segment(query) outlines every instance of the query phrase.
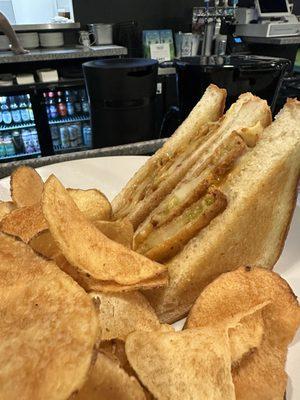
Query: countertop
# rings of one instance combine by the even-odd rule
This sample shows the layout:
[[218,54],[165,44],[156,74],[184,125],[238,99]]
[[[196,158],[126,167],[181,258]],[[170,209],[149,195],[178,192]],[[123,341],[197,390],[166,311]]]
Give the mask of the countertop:
[[249,43],[273,44],[276,45],[289,45],[300,44],[300,34],[296,36],[275,37],[254,37],[244,36],[243,38]]
[[48,165],[68,161],[89,158],[109,156],[130,155],[145,155],[152,154],[162,146],[167,139],[158,139],[149,141],[104,148],[58,155],[25,160],[5,163],[0,163],[0,179],[10,175],[14,169],[22,165],[27,165],[36,168],[46,165]]
[[94,46],[90,48],[86,49],[79,47],[67,47],[40,49],[31,50],[30,54],[20,55],[15,55],[10,51],[0,51],[0,64],[9,63],[19,63],[28,62],[45,61],[52,60],[69,59],[88,58],[95,57],[116,56],[127,55],[127,50],[125,47],[113,45],[104,45],[102,46]]

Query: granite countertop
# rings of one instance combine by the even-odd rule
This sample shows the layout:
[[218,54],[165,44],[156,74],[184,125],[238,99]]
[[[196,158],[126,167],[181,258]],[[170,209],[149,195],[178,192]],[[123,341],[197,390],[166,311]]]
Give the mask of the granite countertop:
[[99,57],[112,56],[119,56],[127,54],[127,50],[125,47],[113,45],[105,45],[101,46],[92,46],[91,48],[85,49],[81,47],[66,47],[41,49],[37,49],[31,50],[30,54],[20,55],[15,55],[10,51],[0,51],[0,64],[9,63],[19,63],[41,61],[68,59]]
[[64,154],[25,160],[5,163],[0,163],[0,179],[10,175],[14,169],[22,165],[27,165],[36,168],[47,165],[68,161],[89,158],[109,156],[136,155],[147,155],[152,154],[162,146],[167,139],[157,139],[148,141],[116,146],[85,151]]

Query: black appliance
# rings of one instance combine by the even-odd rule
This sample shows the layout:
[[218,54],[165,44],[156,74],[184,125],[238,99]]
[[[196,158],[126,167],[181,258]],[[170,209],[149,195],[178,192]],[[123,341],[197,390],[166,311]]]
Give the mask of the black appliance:
[[272,58],[252,55],[234,55],[230,56],[206,56],[184,57],[175,61],[178,85],[179,107],[182,120],[187,117],[192,109],[200,99],[208,85],[212,83],[227,90],[227,107],[234,103],[239,95],[248,91],[262,98],[267,100],[273,111],[275,107],[284,74],[290,63],[287,59]]
[[93,139],[93,147],[103,147],[154,139],[155,137],[155,100],[157,83],[158,61],[149,59],[129,58],[125,59],[104,59],[88,62],[83,64],[83,68],[87,90],[89,97],[91,113],[91,120]]

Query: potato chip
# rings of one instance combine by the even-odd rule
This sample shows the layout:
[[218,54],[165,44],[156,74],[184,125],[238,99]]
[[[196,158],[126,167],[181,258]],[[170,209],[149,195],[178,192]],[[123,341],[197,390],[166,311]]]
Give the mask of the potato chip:
[[233,378],[237,400],[280,400],[284,399],[284,394],[286,390],[287,380],[287,376],[285,372],[285,367],[287,352],[287,348],[285,347],[271,345],[267,340],[263,340],[262,345],[254,352],[243,358],[239,366],[232,371]]
[[128,361],[125,350],[125,342],[122,340],[116,339],[112,339],[114,340],[105,341],[101,341],[99,345],[99,351],[104,354],[115,362],[131,376],[136,376],[135,372],[134,371]]
[[100,282],[102,281],[95,280],[90,277],[80,274],[77,269],[72,266],[61,253],[53,258],[55,262],[63,271],[69,275],[81,286],[88,292],[94,291],[108,293],[115,293],[135,291],[138,289],[146,290],[155,287],[165,286],[168,282],[168,277],[167,273],[159,275],[158,277],[143,281],[142,283],[138,283],[134,285],[120,285],[114,282],[110,281]]
[[48,228],[47,222],[44,217],[40,203],[37,203],[30,206],[25,206],[14,210],[5,216],[2,220],[0,224],[0,230],[5,233],[18,237],[23,241],[27,243],[35,236],[40,232]]
[[82,189],[67,189],[68,192],[77,206],[89,220],[110,220],[111,218],[112,209],[110,203],[106,197],[103,193],[96,189],[80,190]]
[[95,226],[106,236],[110,239],[127,247],[131,249],[132,247],[134,230],[132,225],[128,219],[123,220],[113,221],[93,221]]
[[247,315],[240,319],[240,321],[231,328],[229,328],[228,332],[232,364],[233,366],[237,366],[243,358],[256,349],[261,345],[263,339],[264,331],[264,324],[262,312],[262,309],[260,309],[248,315]]
[[[186,327],[191,328],[200,327],[221,323],[228,326],[242,315],[256,308],[256,313],[252,315],[252,319],[260,308],[263,321],[263,337],[256,350],[242,359],[240,364],[234,370],[234,381],[238,400],[267,400],[282,399],[284,395],[286,384],[285,366],[287,347],[292,340],[300,324],[300,308],[296,297],[289,286],[279,275],[264,268],[252,267],[244,267],[222,275],[204,289],[190,312],[187,322]],[[244,337],[244,346],[256,336],[260,336],[260,325],[252,320],[248,332]]]
[[68,261],[77,271],[82,276],[100,283],[112,282],[122,286],[131,286],[133,285],[143,287],[143,283],[159,276],[167,271],[166,267],[160,264],[154,262],[109,239],[104,235],[89,221],[84,216],[79,210],[68,193],[59,181],[52,175],[45,184],[42,203],[44,215],[48,223],[50,231],[54,239],[57,243],[61,251]]
[[33,168],[26,166],[21,166],[15,170],[12,174],[10,183],[11,187],[11,196],[13,201],[18,207],[31,206],[39,202],[40,202],[43,190],[43,182],[40,176]]
[[43,231],[42,231],[32,238],[29,242],[30,247],[39,254],[45,257],[53,260],[58,256],[61,254],[60,250],[54,240],[49,230],[47,229]]
[[0,238],[0,358],[0,398],[30,400],[37,399],[60,400],[66,399],[83,385],[90,367],[94,351],[94,345],[97,339],[98,325],[95,309],[89,296],[54,264],[38,256],[26,245],[20,241],[1,233]]
[[5,202],[0,202],[0,221],[8,214],[16,208],[16,206],[13,202],[9,201]]
[[127,374],[119,365],[104,354],[99,353],[95,364],[92,369],[86,382],[83,387],[74,398],[74,400],[146,400],[146,398],[143,390],[137,379]]
[[186,325],[187,328],[192,328],[205,326],[231,320],[237,315],[251,312],[251,308],[259,306],[265,303],[270,303],[263,311],[263,317],[266,328],[271,341],[275,344],[287,345],[291,342],[300,323],[300,308],[296,298],[286,281],[277,274],[264,268],[252,267],[243,267],[234,271],[223,274],[214,281],[203,290],[190,312]]
[[199,399],[222,400],[235,400],[234,386],[232,381],[230,351],[227,333],[224,329],[210,328],[194,329],[178,332],[166,333],[156,332],[135,332],[129,335],[126,341],[125,349],[129,361],[141,381],[154,396],[158,400],[184,400]]
[[105,340],[118,339],[125,340],[129,334],[136,330],[147,331],[159,330],[161,327],[159,320],[154,311],[146,299],[141,293],[137,292],[108,294],[104,293],[96,293],[94,292],[90,294],[98,306],[99,312],[100,340]]

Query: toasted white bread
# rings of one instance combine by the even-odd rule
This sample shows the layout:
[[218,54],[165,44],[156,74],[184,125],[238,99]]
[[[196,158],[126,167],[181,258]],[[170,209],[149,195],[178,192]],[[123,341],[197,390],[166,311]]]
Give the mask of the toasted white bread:
[[[134,176],[112,202],[113,212],[116,219],[128,217],[133,226],[136,228],[152,210],[157,206],[167,193],[169,193],[191,166],[190,164],[181,165],[181,160],[183,161],[187,156],[186,152],[192,152],[199,142],[205,141],[211,123],[219,120],[223,113],[226,96],[226,91],[214,85],[210,85],[205,92],[201,99],[184,122],[164,145],[160,150],[156,152]],[[176,173],[169,173],[168,179],[164,179],[165,172],[168,172],[168,168],[172,165],[175,158],[178,163],[180,168],[176,168]],[[162,178],[159,185],[154,181],[161,177]]]
[[170,323],[179,319],[186,314],[204,287],[222,273],[228,271],[233,270],[243,265],[262,266],[271,269],[274,265],[281,253],[295,206],[296,200],[296,191],[300,168],[300,102],[293,100],[289,100],[272,125],[263,131],[257,145],[242,156],[225,181],[219,187],[226,196],[228,203],[226,210],[216,218],[185,246],[183,250],[167,263],[170,276],[170,283],[167,288],[147,291],[146,295],[158,314],[161,321]]

